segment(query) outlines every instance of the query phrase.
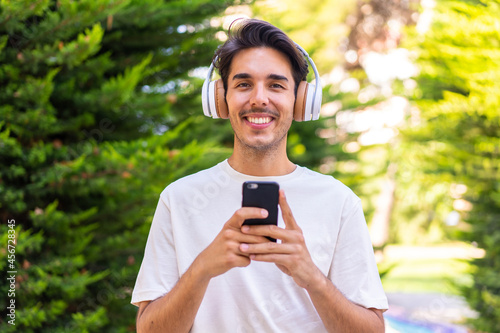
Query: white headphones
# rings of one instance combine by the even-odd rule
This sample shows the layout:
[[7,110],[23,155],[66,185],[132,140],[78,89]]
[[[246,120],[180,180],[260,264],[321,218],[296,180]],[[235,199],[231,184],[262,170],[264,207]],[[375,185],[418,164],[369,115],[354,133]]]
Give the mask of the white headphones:
[[[315,84],[308,83],[305,81],[301,81],[298,86],[296,99],[294,109],[294,120],[299,121],[305,121],[316,120],[319,118],[322,98],[322,88],[321,83],[317,69],[313,61],[302,47],[295,43],[296,46],[309,62],[314,72],[315,78]],[[214,69],[214,64],[217,60],[217,56],[210,66],[208,73],[202,88],[202,105],[205,116],[215,118],[228,119],[228,111],[222,79],[211,81]]]

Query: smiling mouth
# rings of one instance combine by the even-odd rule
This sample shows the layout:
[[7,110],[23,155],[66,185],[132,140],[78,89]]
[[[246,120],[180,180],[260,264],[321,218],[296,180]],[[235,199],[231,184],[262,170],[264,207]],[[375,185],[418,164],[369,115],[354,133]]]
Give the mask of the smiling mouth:
[[250,123],[257,124],[266,124],[270,123],[273,119],[272,117],[246,117],[246,118]]

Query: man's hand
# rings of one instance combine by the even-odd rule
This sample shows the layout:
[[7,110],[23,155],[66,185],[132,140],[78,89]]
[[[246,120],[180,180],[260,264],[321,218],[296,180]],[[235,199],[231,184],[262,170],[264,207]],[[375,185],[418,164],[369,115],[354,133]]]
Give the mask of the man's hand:
[[249,265],[251,261],[249,254],[241,251],[239,246],[243,243],[246,244],[267,243],[270,241],[262,236],[257,235],[245,234],[241,232],[241,227],[245,219],[265,218],[269,214],[265,209],[250,207],[242,207],[236,211],[233,215],[225,224],[220,232],[212,242],[195,260],[201,267],[204,271],[205,275],[209,279],[222,274],[235,267],[245,267]]
[[307,289],[307,288],[324,278],[324,276],[314,263],[307,249],[302,231],[295,221],[294,217],[285,197],[284,191],[280,189],[279,203],[285,224],[285,229],[272,225],[243,226],[241,229],[243,233],[250,235],[262,236],[266,236],[282,240],[281,244],[270,242],[250,244],[244,243],[240,245],[240,251],[248,256],[252,260],[267,262],[274,262],[281,271],[293,277],[294,281],[300,286]]
[[252,218],[262,218],[267,216],[268,212],[264,209],[251,207],[245,207],[237,210],[225,224],[220,232],[205,250],[200,253],[188,270],[184,273],[171,291],[154,301],[140,302],[137,323],[137,332],[188,332],[191,328],[200,305],[207,289],[210,279],[226,272],[234,267],[244,267],[249,265],[251,261],[249,254],[241,252],[239,248],[241,243],[250,244],[269,242],[264,236],[242,234],[241,229],[244,220]]

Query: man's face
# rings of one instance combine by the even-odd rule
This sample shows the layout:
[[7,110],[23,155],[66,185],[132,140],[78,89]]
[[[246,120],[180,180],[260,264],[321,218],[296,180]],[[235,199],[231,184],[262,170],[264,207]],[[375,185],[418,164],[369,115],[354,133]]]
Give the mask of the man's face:
[[231,64],[226,97],[231,124],[235,134],[235,148],[250,149],[260,151],[272,150],[286,144],[286,135],[293,119],[293,109],[295,101],[294,89],[295,85],[293,78],[291,65],[287,57],[280,52],[270,48],[258,47],[239,51],[234,57]]

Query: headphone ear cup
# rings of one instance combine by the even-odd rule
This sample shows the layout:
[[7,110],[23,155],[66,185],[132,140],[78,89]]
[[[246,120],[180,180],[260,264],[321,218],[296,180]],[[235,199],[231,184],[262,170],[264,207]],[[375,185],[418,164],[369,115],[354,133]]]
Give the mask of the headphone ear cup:
[[297,94],[294,107],[294,120],[300,122],[305,120],[305,112],[308,90],[308,83],[305,81],[301,81],[299,84],[297,91]]
[[227,103],[225,97],[225,90],[223,84],[222,79],[218,79],[215,83],[215,87],[214,91],[215,95],[215,103],[216,111],[218,116],[223,119],[227,119],[229,118],[228,113],[228,108]]

